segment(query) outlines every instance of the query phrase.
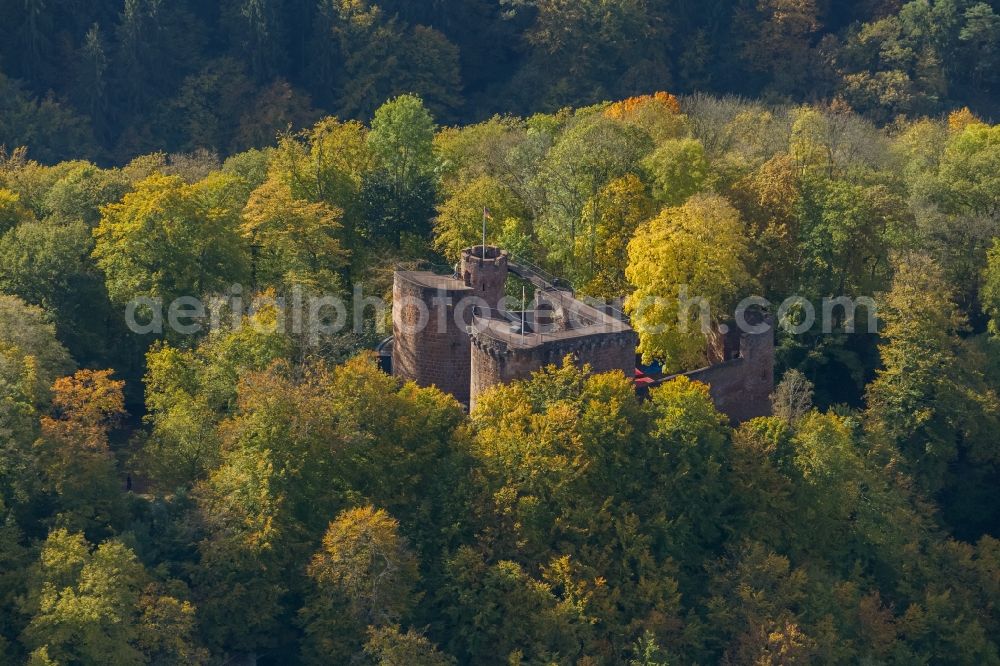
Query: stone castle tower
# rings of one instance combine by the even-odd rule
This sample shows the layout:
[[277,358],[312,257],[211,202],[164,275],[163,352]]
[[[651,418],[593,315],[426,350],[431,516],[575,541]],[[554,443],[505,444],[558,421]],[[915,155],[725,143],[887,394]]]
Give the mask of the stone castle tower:
[[571,293],[558,289],[536,291],[536,309],[525,313],[523,330],[519,321],[511,322],[503,318],[475,319],[470,331],[472,347],[470,406],[474,407],[476,398],[491,386],[525,378],[549,364],[559,365],[566,356],[570,356],[580,365],[589,364],[594,372],[619,371],[630,377],[634,374],[637,337],[629,325],[574,298]]
[[[531,373],[550,363],[558,363],[569,354],[582,364],[589,363],[597,372],[619,370],[630,376],[634,372],[636,335],[628,325],[575,299],[571,293],[535,279],[521,266],[511,264],[508,252],[493,246],[465,248],[454,275],[446,276],[424,271],[397,271],[394,276],[392,374],[424,386],[434,385],[472,407],[477,395],[492,385],[529,377]],[[540,306],[533,312],[509,312],[503,299],[509,272],[539,283],[536,298]]]
[[[493,246],[478,246],[462,250],[460,262],[450,276],[424,271],[396,271],[393,289],[393,333],[389,363],[393,375],[423,386],[436,386],[472,409],[479,395],[493,385],[526,378],[548,364],[559,364],[566,355],[598,372],[620,371],[630,378],[637,376],[635,351],[638,337],[626,321],[576,299],[570,289],[558,287],[538,269],[513,261],[506,251]],[[760,315],[761,319],[750,323],[767,323],[766,331],[750,333],[733,332],[708,349],[712,365],[686,375],[709,385],[717,407],[735,422],[770,413],[769,395],[773,390],[774,339],[768,315]],[[535,288],[535,308],[524,312],[510,310],[504,296],[509,273],[531,282]],[[643,375],[636,379],[639,393],[672,377]]]
[[465,285],[473,289],[473,295],[485,300],[491,309],[496,310],[505,292],[505,287],[509,270],[509,256],[507,252],[493,246],[479,247],[464,249],[461,254],[460,270],[459,274]]
[[508,272],[508,253],[488,245],[484,252],[482,247],[470,248],[463,251],[457,275],[445,276],[423,271],[397,271],[394,276],[393,295],[393,374],[423,386],[436,386],[466,404],[470,401],[471,360],[469,328],[476,305],[483,302],[495,311],[503,295]]

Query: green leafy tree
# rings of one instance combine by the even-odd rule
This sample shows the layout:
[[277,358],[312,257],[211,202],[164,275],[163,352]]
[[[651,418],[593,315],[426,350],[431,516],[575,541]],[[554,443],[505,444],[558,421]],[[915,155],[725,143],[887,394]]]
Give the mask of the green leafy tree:
[[323,538],[322,548],[313,556],[308,572],[316,587],[300,613],[308,640],[306,649],[311,661],[322,663],[332,655],[339,655],[345,659],[362,647],[364,626],[382,627],[397,621],[410,612],[415,599],[413,590],[418,578],[417,561],[398,531],[398,523],[384,511],[369,506],[341,512],[330,524]]
[[[315,42],[319,47],[312,65],[320,80],[337,94],[332,99],[340,116],[356,118],[369,116],[388,98],[405,93],[414,93],[426,99],[436,112],[447,113],[460,105],[460,75],[458,50],[440,31],[423,26],[408,29],[397,17],[386,13],[378,4],[370,1],[329,0],[320,4],[320,14]],[[323,43],[332,41],[335,49]]]
[[250,247],[251,261],[250,271],[252,287],[256,290],[262,286],[285,287],[296,284],[324,292],[333,291],[338,282],[338,272],[348,264],[348,254],[341,241],[341,212],[323,203],[311,203],[293,198],[290,188],[277,181],[270,180],[252,193],[243,212],[241,231]]
[[713,596],[709,603],[711,623],[727,628],[721,637],[721,649],[713,654],[715,658],[740,662],[774,663],[783,659],[792,662],[811,659],[816,653],[816,639],[804,632],[798,609],[806,598],[808,577],[806,570],[793,566],[788,559],[758,543],[751,543],[739,545],[711,582]]
[[362,192],[367,211],[367,234],[370,241],[381,245],[398,242],[403,233],[423,238],[429,233],[436,187],[435,176],[436,161],[433,151],[434,121],[418,96],[403,95],[387,102],[376,111],[367,143],[376,161],[377,167],[366,180]]
[[590,256],[589,279],[581,289],[589,295],[609,299],[619,298],[628,294],[631,288],[625,276],[628,260],[628,243],[638,227],[653,216],[654,205],[638,177],[631,174],[609,182],[597,196],[588,201],[581,216],[592,225],[588,234],[578,239],[577,256]]
[[[196,488],[198,519],[207,536],[199,545],[201,559],[195,575],[195,590],[212,644],[242,654],[276,646],[292,622],[288,594],[305,595],[316,586],[302,575],[310,557],[329,526],[329,517],[357,504],[359,496],[396,514],[420,552],[440,552],[464,531],[459,517],[466,508],[461,482],[469,467],[461,447],[461,406],[435,389],[422,389],[385,375],[365,356],[331,370],[314,363],[296,371],[278,363],[261,372],[245,372],[240,379],[235,413],[218,428],[222,438],[220,462]],[[361,649],[366,621],[358,625],[353,652]]]
[[80,100],[80,105],[88,114],[99,138],[106,138],[108,102],[108,75],[109,59],[105,42],[99,24],[95,22],[89,27],[79,51],[79,61],[75,94],[76,99]]
[[997,80],[997,68],[1000,63],[1000,50],[996,47],[1000,39],[1000,18],[992,7],[984,2],[979,2],[968,7],[964,14],[964,24],[959,34],[959,40],[962,45],[962,49],[972,63],[971,83],[976,87],[983,86],[995,87]]
[[786,154],[777,154],[732,184],[727,195],[746,221],[751,238],[751,257],[747,268],[757,276],[764,296],[770,298],[776,296],[785,297],[799,288],[799,264],[801,241],[801,217],[799,207],[801,196],[801,177],[792,157]]
[[709,166],[701,143],[695,139],[676,139],[663,142],[642,162],[652,184],[653,194],[657,201],[669,206],[679,206],[690,197],[706,188],[711,175]]
[[807,178],[803,182],[799,213],[800,217],[800,251],[799,284],[815,296],[836,296],[844,294],[871,294],[887,286],[891,269],[889,254],[899,243],[906,219],[897,212],[905,209],[901,195],[884,185],[876,184],[871,185],[857,184],[846,181]]
[[[567,589],[562,599],[551,583],[533,577],[518,563],[506,559],[490,564],[471,548],[463,547],[448,560],[448,580],[442,592],[448,600],[447,610],[455,627],[449,633],[448,650],[463,659],[481,663],[498,664],[543,661],[557,654],[574,660],[586,657],[585,644],[593,622],[586,614],[586,599],[572,598],[573,590]],[[513,621],[501,622],[501,617],[509,617]]]
[[509,229],[524,229],[527,213],[523,204],[512,191],[495,179],[488,176],[480,176],[454,191],[437,209],[437,216],[434,221],[435,245],[449,260],[457,261],[462,249],[482,244],[482,228],[484,208],[488,210],[487,227],[487,244],[501,244],[505,249],[512,250],[504,243]]
[[[990,166],[997,161],[996,135],[991,129],[966,111],[953,113],[947,126],[940,124],[933,128],[923,125],[915,127],[905,141],[897,141],[898,150],[908,157],[907,179],[910,190],[915,199],[914,209],[920,240],[919,247],[929,253],[939,263],[956,293],[956,301],[975,318],[983,265],[986,261],[986,253],[1000,229],[994,200],[998,185]],[[917,142],[925,145],[918,149]]]
[[[757,15],[747,29],[743,55],[750,70],[766,73],[770,87],[784,94],[799,94],[815,85],[814,80],[817,76],[813,47],[814,35],[821,30],[821,11],[815,0],[757,0],[756,5]],[[798,66],[789,68],[782,63],[796,62]]]
[[196,664],[207,663],[207,654],[197,645],[193,619],[194,609],[188,602],[177,599],[158,586],[131,549],[120,541],[108,540],[94,548],[81,536],[61,529],[51,532],[43,545],[38,563],[30,570],[24,608],[31,618],[22,636],[32,655],[33,663],[130,664],[185,662]]
[[17,530],[16,518],[34,523],[46,516],[48,509],[38,459],[34,446],[40,434],[39,417],[49,407],[51,383],[56,377],[73,369],[73,362],[66,350],[56,339],[55,332],[47,313],[12,296],[0,295],[0,506],[4,511],[5,526]]
[[457,196],[466,186],[482,177],[491,178],[515,194],[534,219],[545,206],[545,189],[536,175],[552,141],[551,133],[543,129],[541,117],[528,121],[519,118],[498,116],[484,122],[459,128],[442,128],[435,137],[434,149],[439,158],[444,197]]
[[164,488],[187,487],[205,478],[220,462],[221,444],[217,428],[221,420],[233,412],[237,404],[237,385],[244,373],[264,371],[275,362],[290,359],[293,353],[293,343],[276,325],[274,308],[261,308],[251,317],[242,318],[235,330],[224,329],[212,333],[194,349],[181,349],[157,342],[146,355],[145,396],[148,413],[144,418],[151,429],[140,456],[142,465],[155,485]]
[[433,151],[434,121],[420,98],[414,95],[402,95],[383,104],[375,113],[367,139],[367,143],[381,167],[389,172],[392,181],[400,188],[431,176],[436,166]]
[[[706,335],[713,332],[714,325],[730,316],[738,295],[750,286],[751,280],[743,262],[748,242],[739,214],[724,198],[713,195],[693,197],[681,207],[665,209],[660,215],[639,227],[629,246],[629,263],[625,274],[636,289],[627,299],[625,306],[640,337],[639,351],[647,359],[658,358],[674,369],[689,369],[703,365],[707,341]],[[683,304],[682,296],[702,301]],[[707,318],[700,304],[708,306]]]
[[61,104],[51,97],[39,99],[33,96],[17,82],[0,73],[0,146],[5,146],[12,149],[19,146],[30,146],[32,157],[49,162],[67,158],[80,151],[93,153],[93,139],[91,129],[85,118],[78,115],[70,108]]
[[935,197],[946,210],[985,216],[996,219],[1000,212],[998,201],[1000,194],[1000,177],[997,173],[997,166],[1000,162],[1000,126],[991,126],[977,122],[970,124],[953,136],[946,147],[940,165],[941,190]]
[[898,259],[892,288],[885,296],[879,315],[884,323],[880,352],[884,366],[867,389],[869,429],[899,449],[912,473],[933,493],[952,482],[949,473],[957,459],[967,457],[984,463],[995,459],[996,454],[989,434],[997,417],[996,394],[982,384],[981,372],[968,365],[958,334],[966,328],[966,319],[953,303],[952,294],[938,266],[925,255],[906,255]]
[[588,208],[589,219],[582,218],[587,202],[596,199],[604,187],[613,180],[637,171],[639,161],[653,146],[648,134],[640,128],[621,123],[591,109],[577,111],[558,135],[538,171],[537,184],[545,193],[545,209],[537,224],[538,237],[544,247],[548,248],[549,263],[572,277],[592,260],[589,251],[583,258],[576,255],[578,237],[587,237],[592,240],[601,212],[598,206]]
[[288,588],[285,575],[291,554],[288,550],[289,540],[281,513],[283,504],[280,492],[280,469],[276,469],[274,455],[266,451],[234,450],[196,492],[200,519],[208,536],[198,544],[200,559],[192,577],[194,596],[199,600],[199,615],[206,641],[217,650],[239,654],[253,654],[262,649],[273,648],[283,637],[280,631],[288,620],[285,597]]
[[108,324],[111,308],[104,290],[102,277],[90,257],[94,242],[89,228],[82,222],[63,224],[33,222],[21,225],[0,237],[0,290],[14,295],[54,313],[59,336],[77,357],[91,359],[100,358],[108,353],[106,339],[116,329]]
[[995,240],[987,255],[987,260],[982,277],[983,285],[980,295],[983,310],[990,318],[988,326],[991,334],[995,336],[1000,334],[1000,241]]
[[0,233],[3,233],[19,225],[24,222],[31,221],[34,217],[30,210],[21,204],[19,195],[15,192],[5,189],[0,189]]
[[364,648],[366,654],[379,666],[448,666],[455,663],[454,659],[442,653],[426,637],[410,628],[405,634],[397,627],[369,628],[369,637]]
[[[592,0],[572,3],[555,0],[507,0],[515,14],[527,10],[530,22],[526,37],[530,54],[516,82],[523,86],[537,86],[546,91],[540,98],[548,108],[580,104],[632,94],[642,91],[663,89],[670,82],[671,70],[668,61],[656,46],[669,38],[673,27],[670,14],[657,6],[639,2],[621,2],[611,5]],[[526,101],[535,97],[524,95]]]
[[283,49],[284,35],[283,15],[281,3],[267,0],[237,0],[223,5],[225,20],[229,24],[233,40],[248,63],[256,80],[263,81],[274,76],[284,63],[285,54]]
[[[662,387],[649,404],[637,402],[629,380],[619,373],[590,376],[567,361],[560,369],[550,365],[529,381],[495,388],[481,396],[472,417],[477,429],[474,453],[481,466],[491,527],[481,538],[482,547],[499,559],[515,557],[549,569],[555,588],[572,592],[579,612],[601,619],[601,629],[574,637],[608,659],[621,659],[638,627],[646,627],[664,639],[675,635],[679,603],[678,576],[690,566],[694,572],[703,548],[711,550],[721,537],[720,522],[706,517],[725,511],[723,465],[727,446],[724,420],[715,410],[705,386],[684,381]],[[643,468],[642,475],[626,471]],[[604,581],[590,588],[588,581]]]
[[282,137],[270,161],[270,177],[287,185],[295,198],[315,203],[323,203],[343,211],[343,235],[346,249],[351,251],[357,262],[363,262],[362,241],[366,225],[364,200],[361,195],[363,183],[374,167],[374,158],[367,142],[368,128],[356,121],[341,122],[333,118],[326,118],[298,135]]
[[31,358],[33,382],[29,392],[42,402],[55,379],[73,370],[75,364],[64,346],[58,341],[50,313],[39,307],[31,305],[14,296],[0,293],[0,349],[10,360]]
[[185,184],[179,177],[155,174],[138,183],[135,190],[126,195],[121,202],[103,208],[101,222],[95,231],[96,244],[93,255],[106,276],[108,292],[114,302],[123,305],[138,297],[160,297],[165,303],[181,296],[198,296],[227,287],[243,276],[246,259],[245,247],[238,233],[238,201],[231,201],[226,190],[232,183],[226,176],[216,175],[194,185]]
[[643,635],[636,643],[634,648],[635,656],[628,662],[629,666],[669,666],[669,662],[663,651],[656,642],[655,636],[651,632],[647,631]]
[[64,224],[82,221],[92,228],[99,222],[101,206],[116,202],[122,198],[129,189],[129,185],[122,171],[117,169],[102,169],[90,163],[66,163],[67,168],[59,170],[59,178],[46,189],[42,203],[43,213],[52,221]]

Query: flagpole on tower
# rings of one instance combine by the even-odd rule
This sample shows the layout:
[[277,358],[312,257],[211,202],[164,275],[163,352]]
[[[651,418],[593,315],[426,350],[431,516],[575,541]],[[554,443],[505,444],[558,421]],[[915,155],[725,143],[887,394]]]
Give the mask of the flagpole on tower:
[[522,284],[522,290],[521,313],[521,331],[522,345],[524,340],[525,328],[525,319],[526,315],[525,310],[526,306],[525,299],[525,285]]
[[484,205],[483,211],[482,234],[482,250],[481,259],[485,261],[486,255],[486,248],[487,226],[488,208]]

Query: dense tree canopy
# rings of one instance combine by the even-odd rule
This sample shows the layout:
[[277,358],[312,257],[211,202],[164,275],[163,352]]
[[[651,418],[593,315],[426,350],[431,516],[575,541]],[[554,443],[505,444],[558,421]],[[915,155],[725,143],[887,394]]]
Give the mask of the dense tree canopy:
[[662,89],[762,97],[774,102],[837,101],[881,123],[966,106],[995,119],[1000,90],[1000,8],[994,0],[857,0],[846,2],[811,0],[576,0],[443,0],[427,3],[394,0],[227,0],[210,6],[190,0],[162,4],[151,0],[101,0],[84,4],[5,0],[0,43],[0,146],[30,145],[33,157],[46,161],[75,157],[120,163],[149,150],[236,152],[270,143],[277,132],[302,128],[324,114],[367,121],[387,98],[415,92],[446,123],[477,121],[495,114],[549,112]]
[[[762,1],[745,3],[552,2],[460,3],[231,1],[219,7],[129,0],[121,10],[94,4],[96,19],[58,3],[0,3],[18,25],[1,63],[28,81],[59,87],[62,49],[73,55],[78,85],[62,97],[13,83],[1,125],[29,128],[0,157],[0,655],[15,664],[581,664],[1000,663],[1000,505],[995,490],[1000,480],[1000,248],[997,127],[983,119],[997,83],[979,60],[993,53],[994,12],[987,3]],[[580,295],[624,301],[645,357],[670,373],[714,362],[741,298],[763,297],[778,326],[773,416],[734,425],[716,410],[709,387],[680,375],[638,396],[633,377],[576,367],[571,357],[480,395],[472,413],[441,391],[401,381],[381,371],[369,352],[385,335],[385,314],[369,297],[390,293],[393,267],[453,265],[461,249],[479,241],[485,211],[487,240],[559,277]],[[762,101],[660,92],[608,102],[652,81],[761,92]],[[498,115],[467,125],[438,125],[498,108],[527,108],[533,116]],[[326,310],[294,313],[303,296],[325,296]],[[977,88],[974,108],[936,115]],[[486,36],[498,42],[489,59],[478,51]],[[829,93],[831,103],[788,103]],[[776,66],[791,57],[813,69]],[[67,150],[88,161],[56,161]]]

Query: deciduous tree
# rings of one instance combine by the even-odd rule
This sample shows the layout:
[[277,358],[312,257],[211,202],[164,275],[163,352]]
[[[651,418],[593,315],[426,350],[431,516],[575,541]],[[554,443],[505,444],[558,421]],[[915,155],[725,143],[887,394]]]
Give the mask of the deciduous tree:
[[80,370],[72,376],[57,379],[52,388],[52,415],[41,419],[42,440],[36,446],[47,489],[57,495],[60,512],[58,520],[61,524],[99,536],[118,526],[122,517],[121,490],[124,484],[120,481],[108,436],[124,413],[123,382],[110,379],[112,371]]
[[703,366],[707,335],[715,325],[732,315],[732,307],[753,281],[743,265],[748,241],[738,213],[724,198],[714,195],[693,197],[681,207],[667,208],[652,220],[640,226],[629,244],[629,264],[625,274],[636,290],[626,300],[626,308],[640,337],[639,351],[647,359],[659,359],[672,369],[688,369]]
[[179,177],[154,174],[143,180],[122,201],[102,208],[102,220],[95,231],[96,243],[93,256],[105,274],[109,295],[119,306],[139,297],[161,298],[166,303],[182,296],[198,297],[215,290],[220,290],[243,278],[246,262],[246,250],[237,228],[240,202],[230,199],[226,190],[231,183],[226,176],[216,175],[194,185],[185,184]]
[[867,389],[867,427],[877,436],[885,438],[902,453],[909,469],[933,493],[951,482],[949,472],[958,458],[967,456],[985,464],[996,460],[997,453],[989,434],[997,417],[997,396],[982,384],[980,371],[965,364],[959,334],[967,325],[965,317],[952,302],[952,294],[943,277],[941,269],[926,255],[911,254],[898,257],[892,289],[885,295],[879,315],[884,324],[882,335],[885,341],[879,348],[884,366]]
[[32,654],[33,663],[130,664],[183,662],[194,664],[208,663],[207,654],[195,641],[194,609],[189,602],[177,599],[158,586],[131,549],[119,540],[108,540],[94,548],[81,535],[60,529],[51,532],[43,545],[39,560],[29,573],[24,609],[32,617],[22,637]]
[[241,232],[246,239],[251,253],[251,283],[255,291],[262,286],[285,288],[296,284],[325,293],[335,290],[339,281],[338,272],[347,265],[349,254],[340,239],[342,212],[324,203],[310,203],[293,197],[290,187],[278,181],[269,180],[251,194],[243,213]]

